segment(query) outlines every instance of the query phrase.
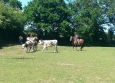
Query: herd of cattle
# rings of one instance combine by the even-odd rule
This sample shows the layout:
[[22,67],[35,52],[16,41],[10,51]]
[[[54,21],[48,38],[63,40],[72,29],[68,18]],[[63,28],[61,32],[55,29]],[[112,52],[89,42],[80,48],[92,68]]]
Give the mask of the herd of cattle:
[[54,40],[41,40],[37,41],[37,37],[28,37],[27,36],[26,41],[23,45],[22,43],[22,48],[25,49],[26,52],[30,52],[31,49],[33,52],[37,51],[38,45],[39,43],[39,45],[43,45],[42,53],[43,51],[44,53],[45,48],[47,52],[48,50],[49,45],[50,46],[54,46],[54,52],[58,52],[57,45],[58,41],[56,39]]

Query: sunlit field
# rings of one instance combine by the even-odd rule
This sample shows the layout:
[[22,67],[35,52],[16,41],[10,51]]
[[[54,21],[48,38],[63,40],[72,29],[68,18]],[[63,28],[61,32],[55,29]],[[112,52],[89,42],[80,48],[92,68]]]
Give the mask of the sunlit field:
[[[58,53],[53,53],[54,48],[53,47],[49,47],[49,51],[48,53],[44,52],[44,53],[41,52],[42,48],[42,46],[38,46],[38,51],[36,52],[26,53],[21,47],[21,45],[11,45],[13,46],[2,47],[4,48],[0,49],[0,83],[115,83],[115,47],[85,47],[84,46],[83,51],[76,51],[75,49],[72,49],[72,46],[58,46]],[[78,49],[79,50],[79,46]]]

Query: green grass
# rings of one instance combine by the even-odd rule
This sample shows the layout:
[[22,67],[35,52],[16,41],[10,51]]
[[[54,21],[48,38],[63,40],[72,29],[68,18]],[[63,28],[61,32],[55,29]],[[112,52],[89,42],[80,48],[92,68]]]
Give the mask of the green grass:
[[115,83],[115,48],[113,47],[84,47],[83,51],[77,51],[72,49],[72,45],[71,47],[65,46],[58,46],[59,53],[53,53],[53,47],[49,47],[49,52],[47,53],[41,53],[42,47],[43,46],[39,46],[38,49],[38,51],[33,53],[25,53],[24,49],[22,49],[20,45],[15,45],[13,46],[3,47],[3,49],[0,49],[0,83]]

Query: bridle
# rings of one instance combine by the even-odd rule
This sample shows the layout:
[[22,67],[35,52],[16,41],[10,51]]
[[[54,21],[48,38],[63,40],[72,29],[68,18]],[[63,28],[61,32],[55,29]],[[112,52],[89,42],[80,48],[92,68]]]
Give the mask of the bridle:
[[74,40],[72,36],[70,37],[70,41],[73,41]]

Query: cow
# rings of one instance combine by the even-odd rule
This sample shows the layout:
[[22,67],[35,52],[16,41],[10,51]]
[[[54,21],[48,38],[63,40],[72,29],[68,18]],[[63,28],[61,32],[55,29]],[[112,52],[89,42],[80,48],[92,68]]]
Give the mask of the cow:
[[39,40],[39,43],[37,44],[43,45],[42,53],[43,51],[44,53],[44,50],[45,48],[48,53],[48,47],[50,46],[54,46],[54,51],[55,53],[58,52],[57,45],[58,41],[56,39],[54,40]]
[[25,49],[26,52],[30,52],[31,49],[34,51],[32,52],[37,51],[37,46],[38,42],[36,41],[26,41],[23,45],[22,43],[22,48],[26,48]]

